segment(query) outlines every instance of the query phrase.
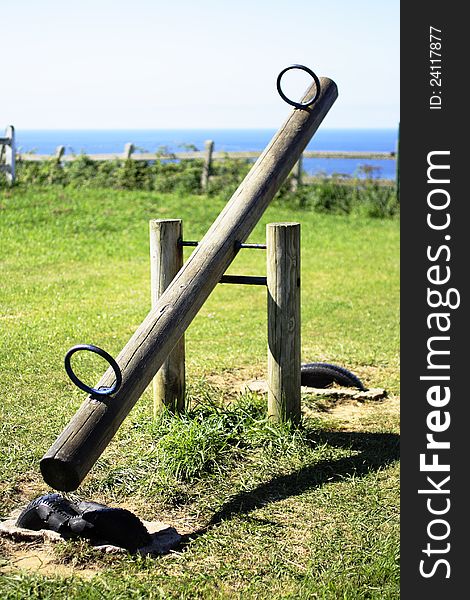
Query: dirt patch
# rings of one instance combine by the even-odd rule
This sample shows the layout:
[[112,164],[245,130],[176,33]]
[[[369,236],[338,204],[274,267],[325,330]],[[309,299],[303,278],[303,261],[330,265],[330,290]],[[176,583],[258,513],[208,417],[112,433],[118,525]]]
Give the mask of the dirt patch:
[[51,577],[59,576],[64,577],[78,576],[84,579],[89,580],[101,571],[97,568],[77,568],[71,565],[66,565],[58,562],[51,544],[21,543],[14,542],[6,539],[1,539],[0,545],[2,557],[2,562],[0,568],[0,573],[11,573],[19,570]]
[[44,486],[44,482],[36,480],[24,480],[17,485],[16,490],[19,495],[20,502],[29,502],[30,499],[40,495],[43,491]]
[[367,402],[347,401],[326,403],[322,402],[321,410],[324,416],[328,415],[337,424],[343,429],[350,431],[363,431],[369,426],[395,418],[398,420],[400,409],[400,400],[398,396],[391,396],[379,402]]
[[220,389],[226,395],[234,396],[240,394],[244,389],[245,384],[248,380],[255,379],[262,376],[264,374],[258,368],[250,367],[242,367],[221,371],[223,372],[213,373],[206,376],[207,381],[210,385]]

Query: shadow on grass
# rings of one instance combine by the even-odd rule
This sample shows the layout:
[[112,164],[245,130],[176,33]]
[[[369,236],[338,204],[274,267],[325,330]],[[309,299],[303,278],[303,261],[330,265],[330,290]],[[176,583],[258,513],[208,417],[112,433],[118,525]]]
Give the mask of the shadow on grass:
[[399,435],[391,433],[324,432],[311,437],[312,443],[326,443],[333,447],[349,449],[360,453],[349,457],[345,457],[334,460],[324,460],[313,465],[304,467],[290,474],[275,477],[249,491],[240,492],[228,500],[212,517],[207,526],[187,536],[183,543],[185,545],[221,522],[237,515],[247,515],[252,511],[267,505],[290,497],[299,495],[308,490],[320,487],[325,484],[340,481],[352,476],[359,477],[364,476],[371,472],[376,471],[398,460],[399,456]]

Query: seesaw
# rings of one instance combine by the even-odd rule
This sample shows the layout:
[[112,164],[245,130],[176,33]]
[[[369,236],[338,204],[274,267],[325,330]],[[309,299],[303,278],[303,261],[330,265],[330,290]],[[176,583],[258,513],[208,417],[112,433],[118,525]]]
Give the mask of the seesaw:
[[[63,431],[41,460],[40,466],[44,481],[56,490],[71,491],[77,488],[109,443],[123,421],[151,381],[217,284],[260,219],[272,199],[295,165],[303,151],[337,98],[337,85],[329,78],[319,78],[310,70],[298,64],[283,70],[278,78],[278,89],[283,99],[295,107],[291,114],[275,135],[192,254],[114,361],[107,354],[111,366],[91,392]],[[302,68],[315,79],[300,102],[294,102],[283,93],[280,85],[283,74],[291,68]]]

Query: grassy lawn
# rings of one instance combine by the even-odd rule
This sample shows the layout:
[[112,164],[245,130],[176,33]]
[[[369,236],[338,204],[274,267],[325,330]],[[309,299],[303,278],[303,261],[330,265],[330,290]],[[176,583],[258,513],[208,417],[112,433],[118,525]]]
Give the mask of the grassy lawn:
[[[0,589],[2,598],[398,598],[398,335],[399,285],[398,262],[398,220],[321,214],[273,203],[248,241],[263,242],[266,222],[300,221],[302,225],[302,361],[330,361],[354,371],[368,387],[383,387],[390,393],[386,402],[335,406],[306,396],[302,428],[269,425],[264,418],[264,399],[235,391],[243,380],[264,376],[266,359],[266,289],[218,285],[186,334],[188,394],[192,408],[185,417],[152,421],[152,392],[146,391],[77,493],[83,498],[128,507],[144,518],[166,521],[186,536],[179,550],[161,558],[104,557],[80,542],[66,542],[53,546],[50,573],[22,569],[11,543],[0,546]],[[148,223],[150,218],[183,218],[186,240],[200,239],[226,202],[222,199],[133,191],[85,190],[39,187],[0,192],[0,261],[2,274],[0,368],[1,455],[0,488],[2,513],[50,491],[40,477],[38,462],[86,396],[69,381],[63,368],[63,354],[75,343],[94,343],[116,356],[150,309]],[[266,269],[263,251],[241,251],[229,273],[263,275]],[[99,358],[83,359],[80,372],[91,384],[98,380],[104,367]],[[34,545],[23,550],[40,552]]]

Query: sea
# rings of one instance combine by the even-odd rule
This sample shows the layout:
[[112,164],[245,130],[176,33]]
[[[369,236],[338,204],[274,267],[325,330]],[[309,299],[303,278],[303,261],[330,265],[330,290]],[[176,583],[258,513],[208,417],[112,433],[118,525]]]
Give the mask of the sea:
[[[152,152],[165,149],[171,152],[183,152],[190,149],[202,150],[206,140],[213,140],[215,151],[262,151],[277,131],[273,129],[169,129],[71,130],[26,130],[16,129],[17,146],[20,152],[34,152],[38,154],[53,154],[58,146],[64,145],[66,154],[122,153],[126,143],[133,143],[137,151]],[[319,129],[307,147],[308,150],[329,151],[395,151],[397,146],[398,129],[326,129]],[[310,175],[324,174],[331,175],[361,176],[361,168],[365,165],[373,167],[374,176],[387,179],[395,179],[395,159],[384,160],[346,159],[304,159],[303,169]]]

